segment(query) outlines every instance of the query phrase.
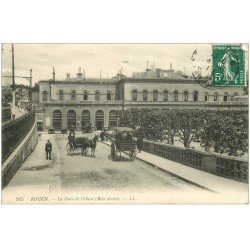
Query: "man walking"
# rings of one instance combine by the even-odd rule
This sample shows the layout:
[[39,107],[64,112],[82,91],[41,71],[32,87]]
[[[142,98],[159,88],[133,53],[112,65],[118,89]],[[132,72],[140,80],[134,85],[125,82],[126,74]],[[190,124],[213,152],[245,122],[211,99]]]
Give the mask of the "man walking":
[[46,156],[47,161],[48,159],[51,160],[51,157],[52,145],[50,141],[51,140],[48,140],[45,146]]

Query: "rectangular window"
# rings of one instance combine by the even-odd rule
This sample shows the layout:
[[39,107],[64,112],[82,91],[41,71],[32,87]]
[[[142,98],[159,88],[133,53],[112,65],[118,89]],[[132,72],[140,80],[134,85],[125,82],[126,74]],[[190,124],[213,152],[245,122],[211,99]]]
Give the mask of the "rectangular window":
[[84,100],[88,100],[88,95],[85,91],[83,98]]

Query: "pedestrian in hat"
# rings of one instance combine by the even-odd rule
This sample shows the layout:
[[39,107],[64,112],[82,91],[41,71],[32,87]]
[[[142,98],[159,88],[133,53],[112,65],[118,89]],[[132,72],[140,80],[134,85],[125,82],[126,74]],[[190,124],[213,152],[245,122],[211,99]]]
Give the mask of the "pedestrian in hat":
[[47,140],[47,142],[45,146],[46,156],[47,161],[48,159],[51,160],[51,157],[52,145],[50,141],[51,140]]

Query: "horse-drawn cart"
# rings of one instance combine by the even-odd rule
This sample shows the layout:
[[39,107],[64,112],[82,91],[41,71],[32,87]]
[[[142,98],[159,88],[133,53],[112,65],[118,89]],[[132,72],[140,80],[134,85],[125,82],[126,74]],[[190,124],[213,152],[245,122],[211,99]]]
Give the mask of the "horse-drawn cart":
[[67,151],[69,155],[73,155],[75,150],[77,149],[81,149],[82,155],[82,156],[87,154],[89,145],[89,141],[87,137],[75,137],[75,136],[72,132],[68,137],[68,142],[66,146]]
[[115,127],[113,128],[114,132],[113,135],[111,139],[111,156],[113,160],[116,160],[116,156],[119,151],[120,155],[120,159],[121,157],[121,152],[128,152],[131,161],[132,160],[133,161],[135,159],[136,155],[136,142],[134,138],[134,134],[135,132],[133,129],[125,127]]
[[83,126],[82,127],[82,132],[85,133],[91,133],[92,131],[92,124],[90,123],[88,123]]

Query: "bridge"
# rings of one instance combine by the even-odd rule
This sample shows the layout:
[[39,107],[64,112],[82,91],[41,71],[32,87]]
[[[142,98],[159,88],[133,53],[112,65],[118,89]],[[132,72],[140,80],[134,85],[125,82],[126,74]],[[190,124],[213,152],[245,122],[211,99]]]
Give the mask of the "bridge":
[[[8,158],[2,165],[3,188],[2,193],[4,203],[85,203],[99,202],[122,203],[191,203],[196,202],[200,203],[247,202],[248,198],[248,180],[244,178],[245,174],[232,176],[221,173],[221,176],[200,168],[195,164],[196,159],[193,155],[187,156],[191,158],[189,166],[185,162],[188,158],[184,159],[184,153],[172,151],[171,155],[179,154],[179,159],[168,159],[167,155],[162,148],[156,147],[152,152],[152,144],[145,142],[145,151],[138,153],[135,161],[131,162],[125,152],[118,161],[112,161],[110,153],[110,142],[98,142],[95,157],[81,155],[81,151],[76,151],[73,156],[68,155],[66,150],[67,136],[61,133],[51,134],[44,132],[38,133],[33,125],[27,135],[28,140],[21,145],[18,152],[11,152],[18,155],[19,163],[6,164],[6,161],[12,162]],[[45,160],[45,144],[48,139],[53,143],[52,160]],[[95,133],[88,133],[87,137],[92,138]],[[92,197],[100,197],[100,200],[93,200]],[[35,124],[33,119],[31,123]]]

